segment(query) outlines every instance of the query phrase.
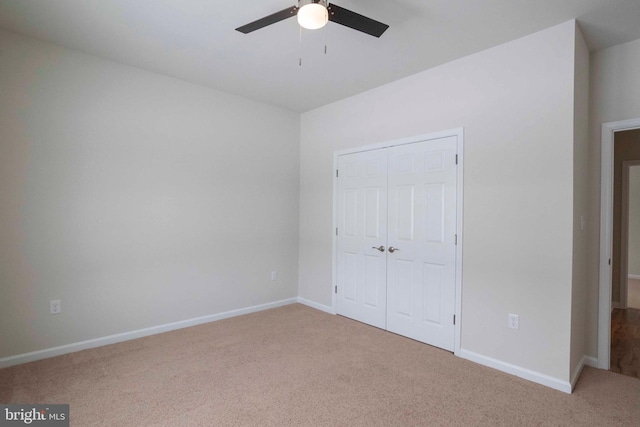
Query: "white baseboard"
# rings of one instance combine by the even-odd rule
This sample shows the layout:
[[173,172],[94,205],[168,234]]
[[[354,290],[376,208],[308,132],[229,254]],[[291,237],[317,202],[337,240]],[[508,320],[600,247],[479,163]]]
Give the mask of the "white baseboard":
[[585,365],[591,367],[595,368],[599,368],[598,365],[598,360],[596,357],[588,356],[584,355],[585,361]]
[[570,394],[572,390],[572,385],[568,381],[564,381],[554,377],[524,368],[482,355],[463,349],[461,349],[459,355],[461,357],[479,364],[493,368],[519,377],[566,393]]
[[574,370],[574,371],[571,376],[571,380],[570,382],[571,388],[571,392],[574,389],[580,375],[586,363],[586,355],[583,355],[580,361]]
[[324,305],[325,304],[320,304],[310,300],[300,297],[297,298],[298,303],[302,304],[321,311],[331,314],[336,314],[334,309],[330,306]]
[[635,275],[629,274],[628,277],[630,279],[636,280],[640,280],[640,275]]
[[252,313],[291,304],[298,302],[298,298],[287,299],[268,303],[195,318],[147,328],[112,335],[65,345],[7,357],[0,359],[0,369],[8,367],[83,350],[139,338],[189,327],[224,319]]

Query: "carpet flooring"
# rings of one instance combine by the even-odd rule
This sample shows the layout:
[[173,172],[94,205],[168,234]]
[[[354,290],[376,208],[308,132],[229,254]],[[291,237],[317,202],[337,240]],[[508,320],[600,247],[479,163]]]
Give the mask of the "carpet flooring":
[[69,403],[71,426],[442,426],[640,426],[640,379],[585,367],[573,394],[567,394],[458,358],[447,352],[338,316],[331,315],[297,304],[7,368],[0,370],[0,403]]

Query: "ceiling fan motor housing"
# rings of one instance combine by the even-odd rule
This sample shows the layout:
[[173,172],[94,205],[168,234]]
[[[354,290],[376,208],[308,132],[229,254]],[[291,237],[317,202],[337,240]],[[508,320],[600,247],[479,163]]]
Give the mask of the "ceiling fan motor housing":
[[329,20],[328,11],[328,0],[298,0],[298,21],[301,26],[308,29],[316,29],[324,27]]
[[298,3],[298,8],[301,8],[306,5],[313,4],[319,4],[325,7],[326,8],[328,8],[328,0],[299,0]]

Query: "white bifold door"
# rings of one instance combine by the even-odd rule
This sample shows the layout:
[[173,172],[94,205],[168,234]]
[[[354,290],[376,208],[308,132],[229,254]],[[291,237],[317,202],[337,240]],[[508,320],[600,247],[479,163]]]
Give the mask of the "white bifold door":
[[448,137],[338,156],[337,237],[337,313],[450,351],[454,350],[455,276],[456,270],[457,136]]

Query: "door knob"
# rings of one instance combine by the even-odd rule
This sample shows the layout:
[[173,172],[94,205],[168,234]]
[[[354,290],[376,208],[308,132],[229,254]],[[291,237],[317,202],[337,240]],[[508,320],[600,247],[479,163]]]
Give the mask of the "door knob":
[[384,252],[385,251],[385,247],[381,245],[380,247],[372,247],[372,248],[377,250],[381,252]]
[[388,250],[391,254],[392,253],[396,251],[400,251],[399,250],[398,248],[394,248],[392,245],[391,248],[390,246]]

